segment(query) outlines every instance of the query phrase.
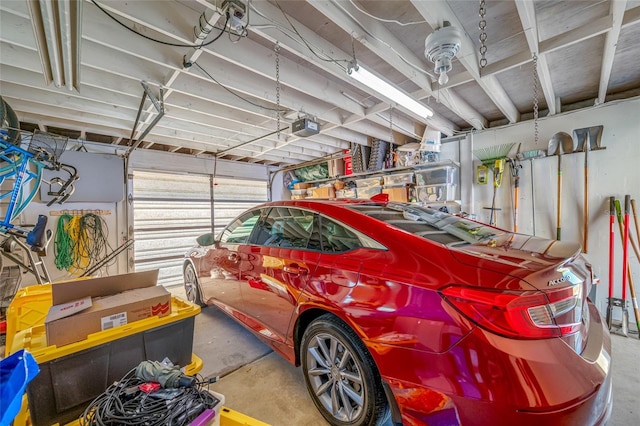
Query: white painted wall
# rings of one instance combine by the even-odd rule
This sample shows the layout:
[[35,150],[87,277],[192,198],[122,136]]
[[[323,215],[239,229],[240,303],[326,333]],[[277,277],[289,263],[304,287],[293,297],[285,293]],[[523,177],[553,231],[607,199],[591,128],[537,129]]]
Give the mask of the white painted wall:
[[[509,156],[515,156],[518,143],[522,143],[521,151],[538,149],[547,150],[549,139],[556,133],[561,131],[571,134],[574,129],[598,125],[605,126],[601,144],[607,149],[589,153],[589,240],[587,257],[594,266],[596,274],[602,279],[597,294],[598,307],[602,310],[606,303],[608,288],[609,197],[614,196],[621,200],[624,210],[624,195],[629,194],[640,202],[640,97],[630,100],[610,103],[591,108],[539,119],[539,142],[534,144],[534,126],[532,121],[478,132],[469,136],[464,146],[468,148],[461,153],[463,210],[477,215],[477,219],[489,223],[489,211],[482,208],[491,206],[492,185],[474,185],[475,168],[480,162],[470,154],[473,150],[484,149],[506,143],[516,142]],[[532,234],[534,216],[537,236],[556,238],[557,176],[557,156],[532,161],[523,161],[520,176],[519,216],[518,220],[519,232]],[[562,240],[583,242],[583,230],[584,153],[576,153],[562,156],[563,179],[562,192]],[[498,189],[496,206],[503,209],[497,218],[497,226],[512,230],[513,187],[509,176],[505,175],[502,187]],[[621,297],[622,250],[616,223],[616,234],[615,297]],[[630,247],[630,262],[637,291],[640,291],[640,267]],[[532,211],[531,169],[533,165],[535,180],[535,217]],[[630,322],[634,322],[633,314],[630,309]]]

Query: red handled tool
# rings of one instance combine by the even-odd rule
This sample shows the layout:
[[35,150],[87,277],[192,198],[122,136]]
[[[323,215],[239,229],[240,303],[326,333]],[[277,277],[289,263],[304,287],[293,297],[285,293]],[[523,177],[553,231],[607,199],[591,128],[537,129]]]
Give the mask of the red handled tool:
[[609,223],[609,283],[608,302],[606,316],[606,322],[609,329],[611,329],[612,305],[614,282],[614,241],[615,235],[614,231],[615,211],[616,211],[615,204],[615,197],[610,197],[609,200],[610,205],[609,210],[609,214],[610,218]]
[[[623,318],[622,330],[624,335],[628,335],[628,325],[627,296],[627,286],[629,282],[633,286],[632,276],[631,276],[628,256],[629,236],[629,221],[630,199],[630,195],[625,195],[624,229],[623,238],[623,278],[622,280]],[[630,281],[626,278],[630,278]]]
[[[622,321],[619,328],[617,330],[613,330],[614,333],[622,335],[626,337],[628,336],[628,315],[626,299],[626,291],[627,283],[633,279],[630,273],[628,261],[628,239],[625,239],[625,234],[623,224],[623,219],[621,205],[619,200],[615,200],[616,214],[620,232],[623,252],[622,297],[619,299],[615,298],[612,300],[613,306],[622,308]],[[628,215],[626,215],[627,219],[627,227],[628,225]],[[628,231],[626,235],[628,236]]]
[[[633,250],[636,255],[636,259],[640,262],[640,250],[637,248],[640,243],[640,229],[638,226],[638,217],[636,213],[636,200],[631,200],[631,211],[633,214],[633,220],[636,225],[636,232],[638,244],[633,240],[633,236],[630,232],[629,237],[629,241]],[[636,326],[640,331],[640,313],[638,310],[638,300],[636,297],[636,290],[633,284],[633,280],[631,277],[629,280],[629,292],[631,295],[631,306],[633,309],[633,313],[636,318]],[[629,228],[631,228],[631,223],[629,223]],[[631,266],[629,266],[629,271],[631,270]],[[640,334],[638,334],[638,338],[640,339]],[[631,276],[631,272],[629,272],[629,276]]]

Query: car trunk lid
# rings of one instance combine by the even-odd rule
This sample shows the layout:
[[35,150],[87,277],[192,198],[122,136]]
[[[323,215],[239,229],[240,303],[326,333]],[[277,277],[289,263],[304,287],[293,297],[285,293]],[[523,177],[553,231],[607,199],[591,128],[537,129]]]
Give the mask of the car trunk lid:
[[[534,329],[522,332],[530,333],[530,337],[560,337],[579,354],[585,346],[589,323],[587,297],[594,281],[592,267],[580,253],[580,245],[573,243],[515,234],[505,233],[494,238],[452,249],[451,253],[460,262],[474,267],[496,271],[519,279],[539,290],[538,296],[528,295],[517,302],[511,302],[507,310],[520,304],[520,312]],[[535,299],[541,295],[544,299]]]

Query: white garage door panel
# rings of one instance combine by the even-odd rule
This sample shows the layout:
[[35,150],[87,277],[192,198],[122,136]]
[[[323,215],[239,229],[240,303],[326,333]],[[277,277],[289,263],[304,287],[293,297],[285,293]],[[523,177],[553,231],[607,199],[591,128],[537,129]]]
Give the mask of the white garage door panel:
[[[209,175],[189,175],[142,171],[134,171],[133,185],[134,237],[134,263],[136,272],[160,268],[159,283],[166,286],[182,284],[182,266],[185,252],[194,244],[197,237],[212,230],[217,233],[234,218],[248,208],[267,200],[267,191],[266,182],[241,179],[219,178],[212,179]],[[213,192],[211,185],[213,179]]]

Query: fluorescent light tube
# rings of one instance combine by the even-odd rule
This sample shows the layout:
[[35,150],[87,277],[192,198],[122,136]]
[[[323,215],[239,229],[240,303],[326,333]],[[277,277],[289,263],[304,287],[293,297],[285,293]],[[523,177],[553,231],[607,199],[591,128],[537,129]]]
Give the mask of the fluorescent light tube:
[[413,112],[422,117],[427,118],[433,116],[433,111],[424,105],[412,98],[408,95],[360,66],[356,64],[348,69],[348,74],[355,79],[365,85],[376,91],[389,100]]
[[65,87],[70,90],[79,90],[80,82],[80,62],[82,6],[83,1],[73,0],[45,1],[27,0],[35,38],[43,69],[43,74],[47,85],[52,83],[57,87]]

